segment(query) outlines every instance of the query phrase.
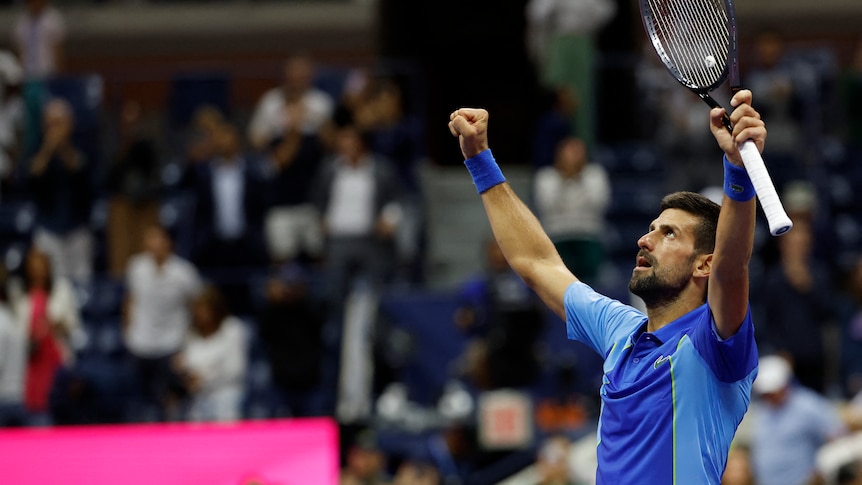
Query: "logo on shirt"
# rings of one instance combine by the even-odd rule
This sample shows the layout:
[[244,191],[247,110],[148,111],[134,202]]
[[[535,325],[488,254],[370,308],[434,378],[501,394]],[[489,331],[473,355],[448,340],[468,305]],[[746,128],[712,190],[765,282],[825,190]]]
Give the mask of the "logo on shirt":
[[671,356],[670,355],[666,356],[661,356],[655,360],[654,365],[654,369],[656,369],[664,362],[669,361],[669,360]]

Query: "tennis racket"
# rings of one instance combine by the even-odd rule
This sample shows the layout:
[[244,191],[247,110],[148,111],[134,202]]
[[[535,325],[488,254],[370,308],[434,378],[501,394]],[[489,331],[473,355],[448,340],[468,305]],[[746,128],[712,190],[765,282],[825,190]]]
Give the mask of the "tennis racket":
[[[663,63],[676,80],[696,94],[712,108],[721,107],[709,94],[729,78],[729,86],[732,92],[738,91],[740,86],[737,50],[737,28],[733,0],[640,0],[640,10],[645,30],[656,52]],[[739,146],[740,153],[769,225],[770,233],[776,237],[791,229],[792,221],[786,214],[763,160],[753,141],[749,140]],[[724,123],[728,130],[732,132],[731,120],[725,114]]]

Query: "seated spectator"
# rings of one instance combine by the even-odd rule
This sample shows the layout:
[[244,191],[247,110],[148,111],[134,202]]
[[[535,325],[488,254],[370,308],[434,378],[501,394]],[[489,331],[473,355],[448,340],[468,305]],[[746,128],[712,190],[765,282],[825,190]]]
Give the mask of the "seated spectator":
[[573,477],[570,469],[569,456],[572,443],[566,436],[562,435],[548,437],[542,445],[538,453],[537,459],[535,464],[538,478],[536,485],[577,485]]
[[462,285],[459,296],[459,304],[453,317],[455,325],[471,340],[461,360],[464,374],[475,387],[485,390],[529,386],[538,375],[539,365],[536,343],[544,325],[544,313],[537,296],[508,265],[496,241],[492,238],[485,242],[484,250],[485,270],[483,274],[470,279]]
[[321,370],[323,355],[323,339],[322,332],[324,317],[324,308],[310,292],[308,277],[304,269],[296,263],[282,268],[274,273],[267,282],[264,302],[258,318],[259,332],[269,364],[273,382],[284,398],[290,416],[298,417],[319,415],[324,411],[316,401],[315,390],[320,384]]
[[387,461],[387,456],[378,446],[376,435],[370,429],[358,433],[356,437],[348,446],[340,479],[340,485],[387,485],[389,481],[386,473]]
[[79,303],[76,292],[68,279],[55,275],[48,255],[34,246],[27,254],[22,283],[13,288],[11,299],[18,324],[27,330],[29,345],[29,357],[27,363],[24,391],[24,403],[27,411],[29,425],[42,426],[53,424],[50,406],[50,396],[57,373],[63,366],[72,366],[75,361],[75,350],[83,336],[79,311]]
[[539,168],[535,174],[533,193],[539,218],[568,268],[579,278],[589,283],[595,283],[598,278],[600,266],[604,259],[604,250],[602,241],[605,236],[605,214],[610,204],[611,186],[608,175],[602,165],[588,162],[586,142],[578,138],[568,137],[560,141],[556,148],[553,165]]
[[244,385],[248,354],[248,342],[244,324],[236,317],[231,314],[221,293],[215,286],[207,286],[192,301],[192,326],[184,344],[173,363],[174,369],[180,377],[182,389],[187,393],[188,404],[187,419],[193,421],[235,421],[241,418],[241,407],[244,396]]

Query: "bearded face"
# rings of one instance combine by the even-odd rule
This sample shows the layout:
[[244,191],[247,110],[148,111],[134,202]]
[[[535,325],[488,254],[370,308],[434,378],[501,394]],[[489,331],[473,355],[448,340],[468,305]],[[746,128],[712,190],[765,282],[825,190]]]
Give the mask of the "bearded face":
[[638,252],[637,263],[629,283],[629,290],[644,301],[647,308],[656,308],[672,302],[677,299],[683,290],[689,283],[691,279],[691,265],[697,256],[693,255],[688,259],[688,264],[681,264],[668,266],[660,264],[654,256],[645,250]]

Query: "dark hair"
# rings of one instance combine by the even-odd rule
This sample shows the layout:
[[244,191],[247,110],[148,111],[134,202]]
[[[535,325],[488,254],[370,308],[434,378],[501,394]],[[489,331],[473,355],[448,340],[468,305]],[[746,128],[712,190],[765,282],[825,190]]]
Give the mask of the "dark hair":
[[221,325],[222,321],[230,315],[230,311],[221,289],[213,284],[206,284],[196,296],[195,303],[199,304],[203,304],[210,308],[213,313],[217,325]]
[[695,230],[695,251],[700,254],[709,254],[714,251],[716,234],[720,210],[720,206],[708,198],[698,193],[682,191],[669,194],[662,199],[660,207],[661,211],[669,209],[678,209],[695,216],[701,221]]

